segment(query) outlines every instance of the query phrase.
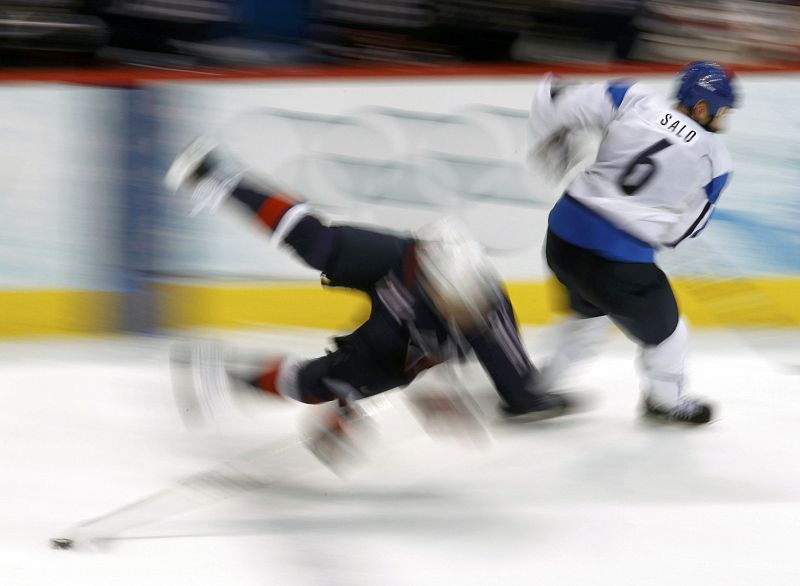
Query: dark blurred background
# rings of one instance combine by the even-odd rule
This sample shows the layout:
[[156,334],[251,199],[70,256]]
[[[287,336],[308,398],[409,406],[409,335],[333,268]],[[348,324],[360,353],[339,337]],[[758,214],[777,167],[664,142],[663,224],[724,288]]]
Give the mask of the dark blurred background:
[[120,64],[175,68],[364,63],[561,62],[679,62],[698,57],[736,63],[759,63],[800,60],[800,1],[713,0],[207,0],[1,0],[0,5],[0,62],[3,67],[104,66]]

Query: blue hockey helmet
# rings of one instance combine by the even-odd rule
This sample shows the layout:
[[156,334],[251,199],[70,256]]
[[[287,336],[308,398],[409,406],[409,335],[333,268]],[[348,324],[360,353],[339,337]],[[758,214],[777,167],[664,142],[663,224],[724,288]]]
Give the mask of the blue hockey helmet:
[[709,114],[713,118],[722,107],[734,107],[736,103],[736,94],[733,82],[733,75],[716,63],[707,61],[695,61],[685,66],[681,72],[676,97],[680,104],[690,109],[694,107],[701,99],[709,105]]

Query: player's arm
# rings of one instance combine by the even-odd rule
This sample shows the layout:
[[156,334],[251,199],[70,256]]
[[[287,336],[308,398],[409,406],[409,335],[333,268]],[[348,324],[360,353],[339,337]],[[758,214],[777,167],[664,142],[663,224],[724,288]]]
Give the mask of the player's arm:
[[707,202],[705,206],[699,222],[689,235],[690,239],[698,236],[706,227],[716,207],[719,198],[722,192],[729,183],[730,174],[726,173],[716,177],[704,187],[707,199]]
[[732,164],[729,152],[718,142],[712,147],[711,156],[711,167],[710,171],[711,179],[703,187],[703,196],[698,198],[698,203],[686,216],[685,220],[677,233],[678,237],[664,244],[671,249],[687,238],[695,238],[705,229],[711,218],[723,192],[730,183],[732,172]]
[[546,175],[560,177],[578,161],[574,159],[579,149],[572,143],[575,131],[586,130],[602,131],[615,117],[630,84],[618,83],[602,83],[565,85],[552,75],[546,75],[538,87],[530,108],[527,129],[527,161],[529,166],[544,171]]
[[722,192],[729,182],[730,174],[726,173],[716,177],[710,182],[704,186],[705,200],[700,203],[690,216],[689,214],[687,221],[692,222],[683,231],[679,237],[665,244],[667,248],[674,248],[681,242],[687,238],[695,238],[706,228],[712,216],[719,198]]

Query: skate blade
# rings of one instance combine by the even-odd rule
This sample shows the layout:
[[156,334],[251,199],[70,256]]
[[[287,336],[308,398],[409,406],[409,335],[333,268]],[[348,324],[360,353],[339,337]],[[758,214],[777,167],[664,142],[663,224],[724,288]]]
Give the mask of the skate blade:
[[163,180],[165,187],[172,192],[176,193],[182,189],[187,177],[191,175],[200,163],[217,145],[206,137],[200,136],[194,139],[188,146],[184,148],[171,165]]
[[502,423],[519,424],[539,422],[560,417],[568,413],[569,407],[560,407],[556,408],[519,414],[509,411],[501,407]]
[[548,409],[519,414],[509,411],[504,405],[499,408],[504,421],[513,424],[533,423],[575,414],[587,411],[590,409],[592,402],[584,392],[571,391],[569,392],[560,392],[561,397],[565,399],[566,405],[556,407]]
[[195,429],[207,427],[209,423],[198,400],[194,385],[192,357],[192,348],[190,344],[182,343],[176,343],[171,350],[170,359],[170,368],[173,396],[177,410],[185,427]]

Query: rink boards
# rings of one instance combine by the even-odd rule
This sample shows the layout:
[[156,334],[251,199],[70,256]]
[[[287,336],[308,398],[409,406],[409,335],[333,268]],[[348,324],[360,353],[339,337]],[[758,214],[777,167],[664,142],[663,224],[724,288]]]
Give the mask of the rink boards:
[[[249,220],[230,212],[189,222],[185,203],[167,196],[159,182],[173,154],[197,133],[213,134],[256,171],[272,175],[291,191],[300,193],[329,218],[412,230],[442,215],[457,215],[489,250],[506,281],[522,323],[546,324],[557,310],[557,295],[549,294],[541,255],[547,212],[560,191],[530,174],[523,163],[525,112],[541,70],[466,70],[435,77],[428,73],[324,75],[206,79],[98,77],[78,87],[44,79],[0,85],[0,103],[15,115],[3,129],[0,258],[0,335],[112,331],[124,324],[146,329],[163,326],[277,324],[332,328],[349,327],[365,314],[364,300],[356,294],[321,290],[316,275],[269,242]],[[800,292],[800,201],[796,196],[800,168],[790,154],[797,151],[793,103],[800,81],[794,72],[742,72],[745,108],[735,113],[727,142],[734,158],[735,177],[701,243],[690,243],[660,259],[674,280],[683,309],[694,325],[798,325],[800,313],[793,302]],[[645,82],[668,92],[672,77],[664,73],[646,76]],[[583,71],[575,77],[604,79],[628,72],[605,71],[595,76]]]

